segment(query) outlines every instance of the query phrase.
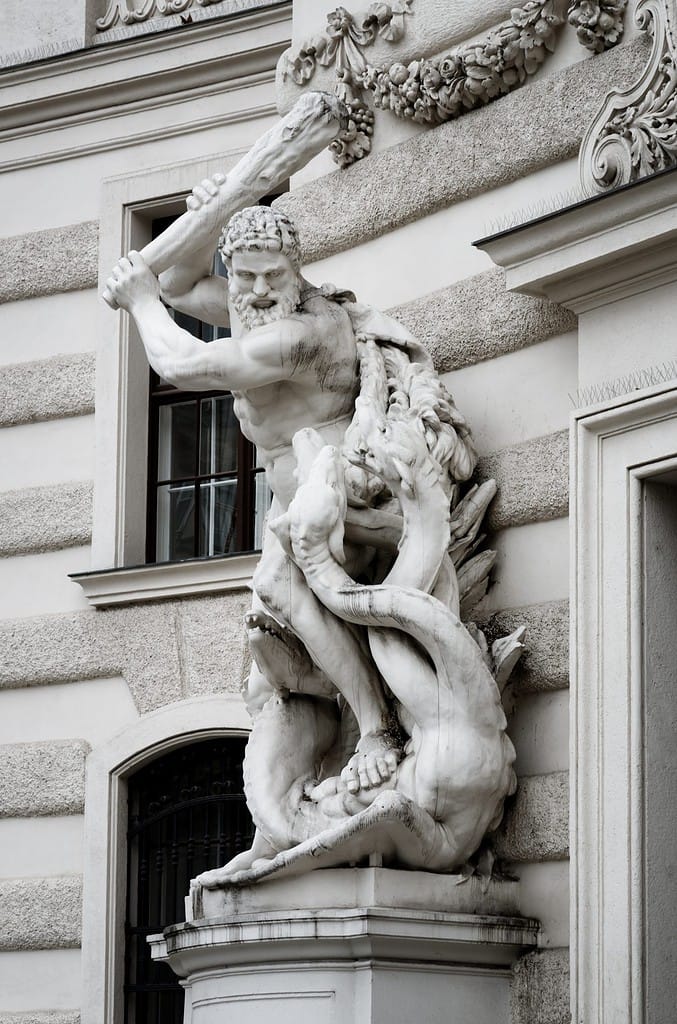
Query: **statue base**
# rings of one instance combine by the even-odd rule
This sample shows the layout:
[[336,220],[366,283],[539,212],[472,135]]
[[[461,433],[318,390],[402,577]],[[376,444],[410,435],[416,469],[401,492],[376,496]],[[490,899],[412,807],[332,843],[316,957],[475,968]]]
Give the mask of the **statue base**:
[[249,887],[199,891],[193,895],[188,921],[149,938],[153,959],[170,964],[187,991],[184,1024],[221,1024],[226,1019],[236,1024],[377,1024],[408,1024],[418,1020],[433,1024],[509,1024],[510,968],[517,957],[537,944],[538,923],[518,916],[519,882],[482,882],[478,879],[376,868],[319,870],[305,876],[265,881]]

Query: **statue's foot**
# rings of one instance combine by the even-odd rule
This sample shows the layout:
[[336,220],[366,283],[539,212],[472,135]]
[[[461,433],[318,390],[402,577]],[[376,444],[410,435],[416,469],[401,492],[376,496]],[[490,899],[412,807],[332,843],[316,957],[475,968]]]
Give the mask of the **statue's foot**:
[[402,751],[391,735],[384,731],[366,733],[359,741],[355,752],[341,773],[341,777],[350,793],[356,793],[361,790],[367,790],[380,786],[392,777],[402,756]]

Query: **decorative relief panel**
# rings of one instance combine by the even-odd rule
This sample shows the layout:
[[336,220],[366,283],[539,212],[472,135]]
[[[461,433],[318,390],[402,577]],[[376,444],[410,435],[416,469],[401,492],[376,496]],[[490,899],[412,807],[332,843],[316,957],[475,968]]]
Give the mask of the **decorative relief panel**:
[[628,90],[611,92],[585,135],[580,156],[580,172],[583,188],[590,195],[633,182],[657,172],[677,165],[677,44],[675,38],[677,26],[677,3],[673,0],[639,0],[635,13],[635,19],[641,30],[653,36],[653,47],[650,59],[639,80]]
[[509,17],[477,38],[446,53],[409,60],[395,60],[370,64],[364,52],[380,38],[396,46],[406,36],[408,17],[414,14],[414,0],[398,0],[392,3],[372,3],[365,14],[357,17],[341,6],[328,14],[325,31],[281,58],[282,81],[290,79],[301,88],[312,79],[318,67],[336,67],[335,91],[347,105],[351,118],[348,128],[331,146],[335,160],[343,167],[368,154],[374,129],[374,107],[421,124],[438,126],[515,89],[538,70],[557,45],[560,28],[568,21],[576,30],[581,45],[596,54],[615,45],[622,35],[624,10],[628,0],[571,0],[529,0],[512,10]]
[[[104,15],[96,21],[97,31],[103,32],[116,27],[135,24],[157,18],[179,15],[192,9],[197,10],[222,3],[222,0],[109,0],[108,6]],[[246,9],[249,5],[245,3],[238,4],[236,9]]]

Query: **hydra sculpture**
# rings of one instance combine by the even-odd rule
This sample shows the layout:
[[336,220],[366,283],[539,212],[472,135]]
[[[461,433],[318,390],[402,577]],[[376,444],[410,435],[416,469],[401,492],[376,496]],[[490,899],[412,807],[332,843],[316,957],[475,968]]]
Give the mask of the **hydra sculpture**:
[[[257,830],[251,849],[195,881],[206,888],[247,884],[276,873],[294,873],[363,860],[447,873],[464,864],[502,817],[504,798],[514,790],[513,753],[499,693],[522,650],[522,630],[489,646],[478,626],[461,620],[485,592],[493,553],[476,553],[483,514],[496,489],[493,482],[463,489],[475,470],[476,456],[468,427],[435,372],[428,354],[396,320],[358,302],[351,292],[311,284],[301,275],[299,242],[293,224],[279,211],[240,203],[218,240],[229,278],[211,276],[204,231],[191,232],[188,214],[169,257],[133,252],[119,261],[107,283],[106,300],[132,314],[151,365],[165,380],[191,390],[232,390],[242,431],[257,447],[273,496],[247,627],[253,662],[246,697],[253,721],[244,767],[246,798]],[[244,193],[232,176],[216,175],[195,188],[187,202],[196,224],[214,223],[214,212]],[[233,329],[233,337],[206,344],[175,325],[162,300],[180,310]],[[299,132],[285,136],[298,146]]]

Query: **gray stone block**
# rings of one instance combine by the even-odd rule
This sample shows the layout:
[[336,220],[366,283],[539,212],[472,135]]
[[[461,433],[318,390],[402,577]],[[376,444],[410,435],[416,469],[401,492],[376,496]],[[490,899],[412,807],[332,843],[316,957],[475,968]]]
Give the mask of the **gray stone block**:
[[48,742],[9,744],[0,746],[0,817],[25,817],[76,814],[84,810],[85,761],[89,748],[84,740],[65,740]]
[[569,487],[568,474],[569,439],[568,431],[562,431],[494,452],[480,459],[478,470],[478,480],[494,478],[498,486],[498,493],[489,508],[486,524],[489,529],[494,530],[562,517],[568,514]]
[[3,274],[0,283],[0,303],[56,293],[96,287],[98,271],[98,222],[90,221],[0,239],[0,263],[3,267]]
[[51,551],[71,546],[90,543],[91,535],[92,505],[92,483],[84,481],[0,493],[0,556],[4,556]]
[[15,951],[78,948],[81,942],[82,882],[81,877],[66,876],[43,878],[0,879],[0,951]]
[[284,195],[274,203],[294,220],[299,231],[304,260],[308,263],[347,249],[468,198],[510,182],[558,162],[576,156],[585,129],[608,90],[610,81],[619,87],[632,83],[646,64],[649,49],[647,41],[641,38],[569,67],[550,77],[543,76],[495,102],[390,148],[374,154],[348,168],[323,177]]
[[576,329],[577,321],[575,314],[554,303],[506,291],[504,270],[494,269],[466,279],[389,311],[429,350],[438,372],[443,373],[524,348],[560,334]]
[[47,1011],[39,1010],[26,1011],[14,1013],[0,1011],[0,1024],[80,1024],[80,1014],[78,1010]]
[[95,357],[92,352],[57,356],[43,360],[6,366],[0,369],[0,427],[92,413],[94,409]]
[[485,632],[490,642],[499,637],[508,635],[522,625],[528,627],[525,641],[526,649],[511,677],[510,685],[518,692],[534,692],[567,688],[569,684],[569,604],[567,600],[501,611],[485,619],[478,618],[478,623]]
[[209,597],[155,602],[125,607],[4,621],[0,622],[0,648],[5,653],[0,666],[0,688],[45,684],[120,675],[126,679],[139,713],[145,713],[187,696],[204,693],[239,692],[246,669],[246,640],[242,623],[244,612],[249,606],[249,594],[235,592]]
[[511,1008],[512,1024],[571,1024],[569,949],[553,949],[528,954],[517,961],[513,969],[511,988]]
[[492,838],[495,851],[502,859],[512,862],[536,862],[567,859],[569,854],[568,816],[569,812],[569,772],[556,772],[548,775],[523,777],[518,780],[518,787],[515,795],[507,800],[503,822]]

